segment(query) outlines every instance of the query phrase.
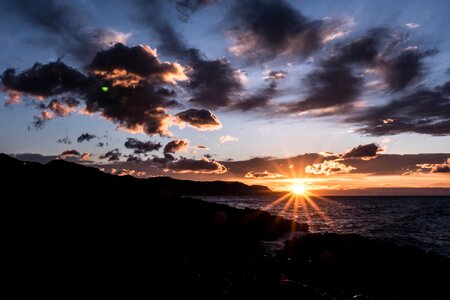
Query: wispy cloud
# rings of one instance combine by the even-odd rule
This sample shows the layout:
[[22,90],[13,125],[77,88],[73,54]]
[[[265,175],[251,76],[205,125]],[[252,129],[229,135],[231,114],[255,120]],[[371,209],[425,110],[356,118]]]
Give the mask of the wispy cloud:
[[224,135],[219,138],[219,144],[221,144],[229,142],[235,142],[239,141],[239,139],[230,135]]

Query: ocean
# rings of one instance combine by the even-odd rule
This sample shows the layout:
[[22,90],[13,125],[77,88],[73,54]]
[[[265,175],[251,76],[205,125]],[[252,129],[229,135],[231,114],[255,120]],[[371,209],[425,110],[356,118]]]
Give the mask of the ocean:
[[288,219],[294,219],[300,222],[307,222],[310,226],[310,232],[318,233],[323,232],[348,233],[354,233],[371,238],[392,241],[399,245],[414,246],[450,257],[450,197],[421,197],[403,196],[363,197],[359,196],[349,197],[345,196],[320,198],[312,197],[308,199],[301,197],[288,203],[289,199],[282,199],[276,203],[278,196],[207,196],[197,197],[209,202],[225,204],[238,208],[246,208],[261,209]]

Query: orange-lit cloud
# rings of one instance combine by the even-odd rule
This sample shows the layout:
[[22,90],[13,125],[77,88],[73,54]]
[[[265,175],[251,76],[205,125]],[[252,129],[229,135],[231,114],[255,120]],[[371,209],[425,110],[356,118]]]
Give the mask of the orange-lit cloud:
[[88,153],[86,152],[82,154],[80,158],[82,160],[89,160],[91,157],[91,153]]
[[286,178],[286,176],[281,174],[275,173],[271,173],[266,170],[267,171],[262,172],[258,172],[250,171],[245,174],[245,178],[266,179],[275,179]]
[[329,160],[325,160],[324,162],[311,165],[306,167],[305,170],[306,173],[318,175],[325,175],[327,176],[339,174],[346,174],[356,169],[355,167],[346,165],[337,161]]

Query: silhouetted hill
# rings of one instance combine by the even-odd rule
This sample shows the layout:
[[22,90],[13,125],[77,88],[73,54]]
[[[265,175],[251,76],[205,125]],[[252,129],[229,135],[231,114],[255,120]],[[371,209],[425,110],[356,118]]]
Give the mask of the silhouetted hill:
[[160,189],[162,194],[172,194],[196,196],[203,195],[257,195],[271,193],[272,191],[267,187],[259,185],[251,185],[253,186],[246,185],[240,182],[214,181],[200,181],[180,180],[169,177],[157,177],[146,179],[146,186],[152,189]]
[[[214,181],[201,181],[179,180],[168,177],[159,177],[144,179],[139,179],[129,176],[124,176],[121,182],[140,181],[140,185],[145,186],[150,192],[165,196],[176,195],[194,196],[203,195],[257,195],[271,193],[272,191],[267,187],[259,185],[248,186],[240,182]],[[104,173],[98,169],[62,160],[53,160],[44,165],[30,162],[22,162],[4,154],[0,154],[0,163],[6,164],[17,168],[21,165],[21,170],[25,170],[29,173],[39,172],[51,177],[58,177],[58,174],[62,174],[67,180],[71,179],[76,180],[82,178],[87,179],[91,179],[93,183],[110,181],[115,182],[118,176]]]

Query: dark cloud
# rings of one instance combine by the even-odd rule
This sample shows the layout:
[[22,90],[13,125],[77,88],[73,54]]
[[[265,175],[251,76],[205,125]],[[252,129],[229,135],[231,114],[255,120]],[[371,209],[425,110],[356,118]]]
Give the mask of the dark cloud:
[[175,2],[176,9],[179,14],[180,19],[185,22],[189,20],[191,15],[200,9],[209,5],[215,4],[216,3],[220,1],[218,0],[177,0],[173,1]]
[[129,73],[148,78],[156,77],[162,81],[167,81],[171,79],[171,77],[178,78],[185,78],[181,65],[174,63],[159,62],[156,51],[147,46],[140,45],[131,47],[126,46],[120,43],[118,43],[106,50],[101,51],[96,54],[89,66],[90,70],[101,71],[106,71],[111,72],[115,70],[124,70]]
[[149,152],[155,151],[159,150],[162,146],[159,142],[157,143],[150,140],[146,142],[141,141],[133,138],[127,138],[127,140],[124,145],[127,149],[133,149],[135,154],[146,154]]
[[329,57],[321,60],[317,68],[307,75],[303,82],[307,90],[307,97],[295,103],[283,104],[279,107],[281,112],[298,113],[315,110],[318,116],[347,113],[351,111],[362,92],[366,79],[372,76],[367,72],[371,72],[382,78],[386,90],[390,92],[398,92],[418,82],[423,77],[423,58],[435,54],[435,49],[422,52],[413,47],[406,47],[407,38],[386,28],[376,28],[368,31],[363,37],[344,43],[337,44]]
[[89,15],[87,11],[80,10],[79,6],[72,6],[67,2],[52,0],[42,0],[38,2],[30,0],[24,0],[10,1],[6,0],[1,3],[0,8],[7,11],[15,17],[17,16],[23,19],[35,28],[39,28],[46,37],[37,39],[31,37],[30,40],[41,44],[46,47],[50,44],[57,49],[59,55],[69,54],[74,58],[82,62],[85,62],[93,57],[96,52],[113,44],[119,42],[125,42],[127,39],[127,35],[107,28],[92,28],[88,24]]
[[245,56],[247,59],[262,61],[275,58],[280,55],[291,55],[304,58],[309,56],[320,48],[330,34],[338,32],[340,27],[344,25],[342,21],[311,20],[307,18],[284,1],[268,0],[258,0],[256,1],[236,1],[236,4],[231,8],[228,19],[231,35],[235,43],[230,49],[233,54]]
[[244,97],[230,106],[229,110],[240,110],[244,112],[254,110],[261,110],[269,107],[272,103],[272,101],[278,93],[278,91],[276,88],[276,84],[271,83],[269,87],[259,90],[252,94]]
[[83,141],[88,141],[88,142],[97,137],[98,136],[94,135],[88,133],[84,133],[82,134],[77,138],[77,142],[80,143],[85,142]]
[[192,94],[192,98],[188,101],[205,108],[214,109],[228,106],[239,98],[240,93],[243,89],[243,85],[240,77],[240,73],[230,65],[229,61],[223,58],[212,60],[206,60],[202,58],[198,50],[192,49],[190,51],[190,61],[192,68],[191,72],[188,73],[190,79],[187,87]]
[[67,151],[63,151],[59,156],[60,158],[75,157],[79,157],[81,156],[80,152],[79,152],[76,150],[65,150]]
[[92,113],[99,112],[109,120],[119,125],[119,126],[132,132],[141,132],[149,134],[170,135],[168,129],[170,116],[167,112],[165,108],[175,105],[171,98],[172,94],[169,90],[145,83],[143,83],[135,87],[129,87],[117,86],[109,88],[107,92],[103,91],[100,86],[94,86],[87,91],[86,104],[86,110]]
[[164,154],[173,154],[179,151],[185,151],[187,150],[189,145],[189,141],[187,140],[183,140],[178,139],[171,141],[165,145],[164,149],[163,150]]
[[[68,94],[72,95],[85,102],[86,106],[83,110],[87,113],[99,113],[107,119],[132,132],[141,132],[149,134],[169,135],[170,116],[165,109],[179,105],[174,99],[175,93],[168,85],[175,85],[175,81],[187,78],[178,64],[160,63],[153,52],[143,46],[129,48],[121,45],[112,48],[113,53],[118,47],[126,52],[144,48],[148,50],[148,55],[143,55],[140,59],[146,59],[150,65],[156,66],[150,75],[148,67],[143,69],[150,78],[135,77],[130,79],[128,70],[117,71],[114,66],[127,68],[132,72],[141,72],[135,68],[135,64],[125,65],[121,63],[121,58],[114,55],[107,57],[104,70],[100,71],[91,70],[86,76],[83,74],[59,61],[44,65],[36,64],[31,68],[17,75],[13,69],[6,70],[2,77],[2,82],[6,90],[25,94],[36,97],[60,97],[61,99],[51,101],[48,105],[42,104],[38,108],[49,110],[36,117],[35,126],[41,126],[56,115],[66,115],[71,111],[75,110],[75,104],[64,98]],[[102,55],[109,52],[103,50]],[[111,72],[106,66],[111,66]],[[159,76],[155,73],[160,70]]]
[[158,36],[161,42],[158,48],[162,53],[179,59],[189,65],[190,71],[186,73],[189,77],[189,82],[183,86],[192,96],[190,101],[194,104],[204,108],[211,109],[226,107],[237,99],[240,93],[243,89],[239,71],[235,69],[230,65],[229,61],[223,58],[217,59],[207,59],[198,48],[189,48],[172,26],[173,21],[166,16],[166,2],[155,1],[135,0],[137,9],[136,13],[138,21],[145,26],[152,29]]
[[108,161],[119,161],[122,154],[119,150],[120,149],[116,148],[112,150],[111,150],[104,154],[98,157],[101,159],[108,159]]
[[339,65],[333,66],[321,67],[309,74],[304,81],[304,83],[308,90],[308,95],[305,99],[295,103],[285,104],[281,106],[282,110],[292,113],[296,113],[314,110],[331,108],[334,112],[347,107],[348,104],[356,100],[363,88],[363,81],[362,77],[354,75],[351,69],[345,66]]
[[172,26],[173,20],[170,20],[166,15],[167,10],[170,9],[167,6],[168,2],[166,2],[155,0],[134,0],[136,11],[135,17],[137,21],[147,29],[149,29],[156,33],[160,43],[157,48],[167,55],[179,58],[184,58],[187,48],[184,42],[177,32]]
[[100,142],[95,146],[99,147],[103,147],[104,145],[104,143],[102,142]]
[[288,72],[287,71],[279,70],[277,71],[270,71],[268,75],[263,79],[266,81],[271,81],[276,82],[280,80],[284,79],[288,76]]
[[149,158],[149,160],[157,165],[161,167],[164,167],[169,163],[175,160],[175,158],[173,155],[166,153],[165,152],[164,157],[153,156],[150,160]]
[[363,125],[362,128],[357,129],[358,132],[376,136],[391,135],[410,132],[440,136],[446,135],[450,135],[450,94],[445,94],[441,86],[431,90],[423,88],[402,97],[390,101],[384,105],[372,107],[349,118],[345,121]]
[[415,50],[406,50],[401,53],[397,56],[385,62],[383,69],[385,80],[388,86],[391,91],[400,91],[406,88],[410,84],[414,83],[422,77],[423,73],[423,58],[433,55],[437,52],[435,51],[430,51],[422,52]]
[[180,112],[175,115],[177,122],[181,124],[186,123],[190,126],[196,128],[200,130],[213,130],[218,129],[222,127],[221,123],[217,117],[209,111],[204,109],[194,109],[192,108],[185,111]]
[[387,40],[389,40],[389,30],[386,28],[375,28],[369,30],[364,36],[357,38],[346,43],[339,43],[335,48],[332,56],[327,59],[324,63],[326,65],[358,64],[371,65],[379,58],[378,55],[381,54],[381,49],[385,45]]
[[76,92],[81,90],[86,86],[87,78],[81,73],[75,69],[68,66],[61,61],[57,61],[46,64],[35,63],[31,68],[17,75],[15,69],[8,69],[3,72],[2,78],[2,83],[6,89],[18,91],[18,92],[28,94],[35,96],[47,97],[61,94],[69,92]]
[[66,144],[71,144],[72,142],[68,136],[67,137],[61,138],[57,140],[57,143]]
[[278,173],[274,173],[268,172],[267,170],[263,172],[259,172],[249,171],[249,172],[245,174],[245,178],[256,179],[275,179],[286,178],[286,176]]
[[286,71],[270,71],[264,79],[265,81],[269,81],[270,83],[268,87],[260,89],[251,94],[246,95],[233,103],[229,108],[229,110],[240,110],[245,112],[248,111],[265,110],[273,105],[273,99],[277,97],[280,91],[277,88],[279,81],[285,79],[289,73]]
[[209,150],[209,148],[205,146],[201,145],[194,145],[196,146],[191,146],[194,148],[204,150]]
[[383,150],[379,144],[375,143],[369,143],[371,144],[361,145],[350,149],[343,154],[342,153],[342,158],[347,159],[361,158],[362,159],[370,159],[376,157],[379,153],[383,151]]
[[138,156],[132,155],[125,155],[126,158],[127,156],[126,162],[134,162],[138,163],[142,162],[142,158]]
[[216,161],[214,161],[204,157],[200,160],[190,159],[186,158],[182,158],[176,161],[174,161],[166,166],[175,173],[190,173],[213,174],[223,174],[227,172],[227,168],[222,164]]
[[323,67],[341,65],[363,67],[374,69],[382,76],[388,90],[392,92],[400,91],[413,84],[418,82],[422,77],[423,73],[423,58],[436,54],[437,50],[420,51],[416,46],[407,46],[408,35],[399,34],[387,28],[375,28],[368,31],[365,36],[347,43],[348,44],[339,44],[334,50],[334,54],[328,59],[322,62]]

